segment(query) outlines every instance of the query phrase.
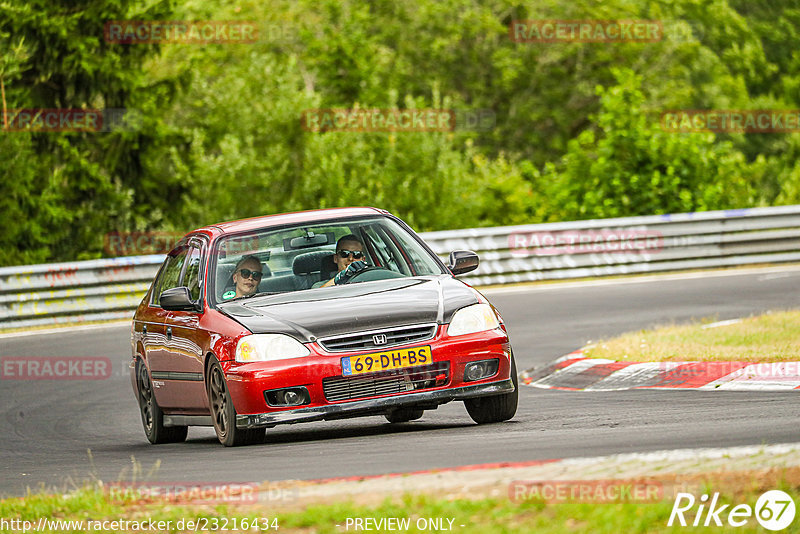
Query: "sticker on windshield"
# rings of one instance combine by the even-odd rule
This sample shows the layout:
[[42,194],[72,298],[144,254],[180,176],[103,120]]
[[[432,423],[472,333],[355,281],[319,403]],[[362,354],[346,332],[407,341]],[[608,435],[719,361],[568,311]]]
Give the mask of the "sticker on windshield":
[[235,298],[236,292],[232,290],[226,292],[222,295],[222,299],[227,300],[227,299]]

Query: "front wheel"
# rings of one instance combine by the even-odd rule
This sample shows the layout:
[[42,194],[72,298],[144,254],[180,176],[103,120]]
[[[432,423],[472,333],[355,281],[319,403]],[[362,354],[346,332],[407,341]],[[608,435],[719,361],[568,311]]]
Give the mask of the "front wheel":
[[137,383],[138,397],[142,421],[146,436],[151,444],[175,443],[185,441],[188,431],[188,426],[179,426],[165,427],[163,423],[163,413],[159,405],[157,404],[149,374],[144,362],[138,362]]
[[222,369],[218,361],[214,359],[210,365],[207,383],[208,396],[214,428],[219,441],[226,446],[248,445],[263,442],[265,434],[265,428],[245,429],[236,428],[236,414]]
[[518,393],[519,389],[516,364],[512,353],[511,358],[511,376],[515,389],[513,392],[498,395],[467,399],[463,402],[470,416],[476,423],[480,424],[501,422],[511,419],[516,413],[518,402]]

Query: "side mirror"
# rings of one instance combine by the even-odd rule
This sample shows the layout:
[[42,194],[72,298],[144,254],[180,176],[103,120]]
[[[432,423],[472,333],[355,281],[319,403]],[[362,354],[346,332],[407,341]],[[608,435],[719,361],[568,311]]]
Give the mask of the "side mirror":
[[453,274],[454,275],[460,275],[475,270],[479,264],[479,257],[475,252],[466,250],[457,250],[450,253],[449,258],[449,263],[448,267]]
[[198,307],[196,303],[191,300],[189,287],[181,286],[168,289],[162,292],[159,299],[160,306],[164,309],[170,311],[198,311]]

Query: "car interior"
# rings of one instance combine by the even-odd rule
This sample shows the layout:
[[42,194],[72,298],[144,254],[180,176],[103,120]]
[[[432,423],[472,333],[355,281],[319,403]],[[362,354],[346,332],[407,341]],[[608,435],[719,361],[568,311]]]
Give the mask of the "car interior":
[[266,234],[255,240],[260,245],[253,250],[238,250],[236,254],[222,254],[216,266],[214,293],[217,300],[222,300],[222,295],[234,289],[233,274],[236,264],[244,255],[255,255],[261,262],[264,273],[256,292],[279,293],[310,289],[318,282],[325,282],[334,277],[338,270],[334,258],[337,239],[349,234],[357,235],[364,246],[364,260],[368,266],[382,268],[363,279],[372,280],[412,276],[427,270],[418,253],[403,245],[402,239],[389,228],[380,223],[363,223],[344,226],[326,226],[310,228],[297,228]]
[[[266,260],[262,259],[263,276],[256,292],[287,292],[311,288],[314,283],[328,280],[336,274],[337,267],[333,260],[334,250],[317,250],[296,255],[292,261],[292,268],[291,273],[281,273],[274,276],[268,265]],[[220,262],[217,266],[216,281],[217,297],[221,299],[223,293],[234,290],[233,273],[238,257],[235,262],[229,263]],[[258,257],[258,253],[253,254]]]

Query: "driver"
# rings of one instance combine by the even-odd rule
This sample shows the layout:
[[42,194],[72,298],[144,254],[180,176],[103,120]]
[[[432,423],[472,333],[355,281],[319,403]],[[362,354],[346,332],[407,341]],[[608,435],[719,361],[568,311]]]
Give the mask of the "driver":
[[369,266],[365,261],[364,247],[360,239],[352,233],[344,236],[337,241],[336,251],[333,257],[338,269],[338,273],[330,280],[320,286],[315,285],[315,287],[327,287],[333,285],[340,285],[345,283],[356,274]]

